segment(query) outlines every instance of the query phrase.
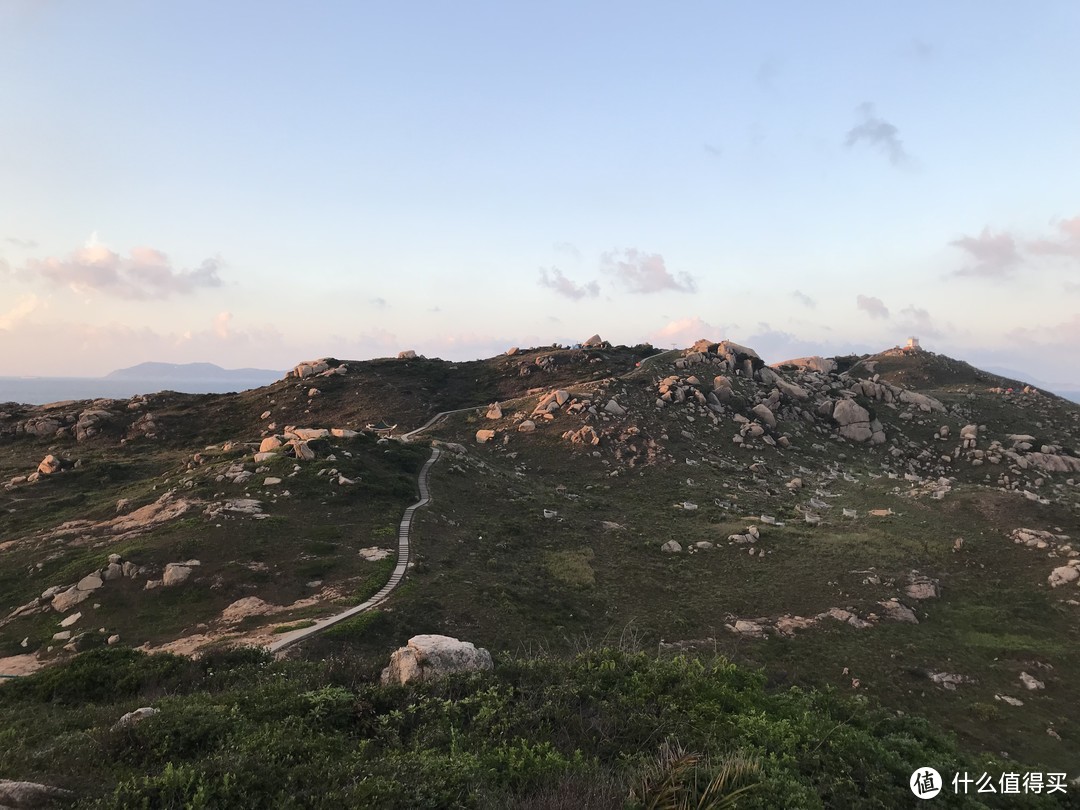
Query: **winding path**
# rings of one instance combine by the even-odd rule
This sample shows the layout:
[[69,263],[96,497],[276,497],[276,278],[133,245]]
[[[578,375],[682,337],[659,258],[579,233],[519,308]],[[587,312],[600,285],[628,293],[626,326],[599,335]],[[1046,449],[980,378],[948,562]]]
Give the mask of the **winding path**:
[[406,508],[399,526],[397,563],[387,583],[373,596],[364,602],[338,614],[318,621],[314,625],[284,634],[267,648],[270,652],[277,653],[332,626],[370,609],[381,603],[398,587],[405,575],[410,557],[410,537],[412,521],[415,511],[430,503],[429,480],[430,468],[440,459],[441,451],[437,448],[433,448],[432,453],[421,469],[418,477],[419,501]]
[[[421,469],[418,479],[420,500],[406,509],[399,527],[397,564],[386,585],[370,599],[339,614],[317,621],[314,625],[287,633],[268,647],[269,652],[277,653],[332,626],[378,605],[392,593],[404,578],[410,557],[410,536],[412,519],[416,510],[428,504],[430,500],[428,483],[430,470],[442,454],[438,448],[433,448],[431,456]],[[400,440],[407,442],[417,435],[431,428],[451,414],[482,410],[486,405],[481,405],[439,412],[418,428],[400,435]],[[626,379],[643,370],[646,365],[660,358],[676,354],[678,350],[657,353],[645,359],[638,366],[619,377]]]

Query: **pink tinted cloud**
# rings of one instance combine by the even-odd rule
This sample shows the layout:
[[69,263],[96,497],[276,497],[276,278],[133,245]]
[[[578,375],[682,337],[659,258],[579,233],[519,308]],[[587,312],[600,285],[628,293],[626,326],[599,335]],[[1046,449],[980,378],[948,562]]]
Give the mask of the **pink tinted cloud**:
[[955,271],[954,275],[982,277],[1002,277],[1010,275],[1020,262],[1021,258],[1014,236],[1006,232],[994,232],[989,228],[984,228],[978,237],[964,236],[949,243],[967,253],[974,263]]
[[601,258],[601,266],[604,271],[615,276],[618,281],[631,292],[648,294],[668,290],[693,293],[696,289],[695,279],[683,271],[674,276],[667,268],[663,256],[659,254],[647,254],[633,248],[605,252]]
[[78,293],[96,292],[130,300],[165,299],[175,295],[191,294],[202,288],[219,287],[222,283],[218,273],[221,260],[209,257],[193,269],[182,269],[174,267],[165,253],[151,247],[134,247],[126,257],[93,240],[84,247],[75,250],[65,257],[50,257],[28,260],[18,272],[24,279],[42,279],[57,286],[65,286]]

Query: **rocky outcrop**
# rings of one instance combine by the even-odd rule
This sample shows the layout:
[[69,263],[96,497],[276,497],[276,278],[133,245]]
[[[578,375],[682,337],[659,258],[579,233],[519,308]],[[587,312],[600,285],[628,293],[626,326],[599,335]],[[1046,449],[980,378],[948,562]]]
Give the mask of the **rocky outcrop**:
[[81,442],[94,437],[100,433],[102,426],[113,418],[113,414],[109,410],[91,408],[81,412],[74,427],[74,433],[76,440]]
[[69,790],[33,782],[0,780],[0,807],[21,810],[25,808],[43,808],[51,806],[57,802],[69,802],[75,800],[75,794]]
[[388,667],[383,670],[380,681],[384,684],[404,684],[414,681],[422,682],[436,680],[456,673],[491,670],[493,665],[490,653],[485,649],[476,647],[472,643],[441,635],[420,635],[410,638],[406,646],[398,649],[391,656]]
[[321,359],[319,360],[305,361],[298,364],[288,376],[290,376],[301,379],[312,377],[327,371],[329,367],[328,359]]
[[864,408],[853,400],[845,399],[836,403],[832,411],[832,418],[839,426],[840,435],[853,441],[862,442],[870,440],[873,434],[870,425],[870,413]]
[[786,366],[790,366],[803,370],[817,372],[823,374],[829,374],[835,372],[838,367],[834,359],[817,356],[808,356],[783,361],[779,363],[773,364],[773,368],[781,368]]

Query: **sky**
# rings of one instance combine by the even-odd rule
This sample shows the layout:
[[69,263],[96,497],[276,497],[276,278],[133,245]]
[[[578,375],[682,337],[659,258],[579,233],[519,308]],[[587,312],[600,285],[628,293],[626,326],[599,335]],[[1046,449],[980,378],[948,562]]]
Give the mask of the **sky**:
[[1073,2],[683,2],[321,2],[0,0],[0,375],[96,375],[149,360],[282,369],[318,356],[364,359],[406,350],[454,360],[493,356],[509,347],[577,343],[595,333],[615,343],[685,346],[703,337],[749,344],[770,362],[806,355],[873,352],[919,337],[924,348],[1047,382],[1080,382],[1080,48],[1080,4]]

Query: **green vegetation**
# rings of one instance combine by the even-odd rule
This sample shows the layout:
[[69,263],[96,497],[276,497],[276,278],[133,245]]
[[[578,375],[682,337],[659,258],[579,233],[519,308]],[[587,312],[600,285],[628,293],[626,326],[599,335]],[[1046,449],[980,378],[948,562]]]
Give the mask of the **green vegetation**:
[[[898,807],[910,804],[909,777],[918,766],[983,773],[1017,769],[1016,763],[967,757],[923,719],[887,712],[865,699],[844,698],[832,691],[766,690],[762,676],[720,659],[662,658],[611,649],[592,649],[571,657],[499,658],[494,671],[408,687],[380,687],[371,681],[369,663],[339,659],[324,663],[276,662],[252,649],[212,653],[200,661],[110,648],[0,688],[0,772],[76,788],[80,807],[240,808],[372,806],[410,808],[578,807],[584,796],[591,807]],[[129,727],[112,728],[121,713],[151,702],[160,713]],[[1026,796],[1014,806],[1056,806],[1051,798]],[[982,807],[975,799],[951,797],[951,806]]]
[[554,551],[546,552],[544,556],[545,563],[548,573],[560,582],[573,587],[583,588],[595,585],[595,573],[589,562],[595,557],[591,548],[576,550]]

